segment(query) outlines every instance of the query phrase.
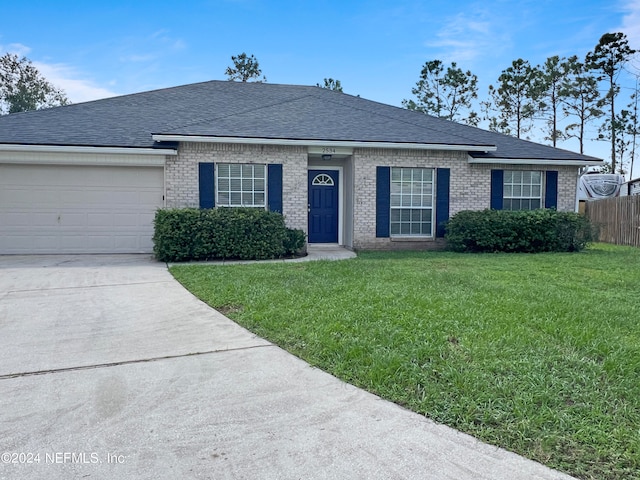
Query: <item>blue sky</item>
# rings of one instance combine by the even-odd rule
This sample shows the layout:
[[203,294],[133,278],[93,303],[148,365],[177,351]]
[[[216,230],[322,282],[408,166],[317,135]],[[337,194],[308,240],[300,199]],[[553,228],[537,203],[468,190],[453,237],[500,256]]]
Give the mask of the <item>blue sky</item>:
[[[77,102],[214,79],[226,79],[224,71],[231,63],[231,56],[244,52],[255,55],[269,83],[316,85],[326,77],[339,78],[346,93],[397,106],[410,95],[425,61],[437,59],[469,69],[479,77],[481,98],[486,97],[487,87],[518,57],[538,65],[551,55],[582,57],[594,47],[603,33],[624,31],[632,47],[640,49],[640,0],[582,0],[376,1],[322,0],[273,1],[263,0],[130,1],[0,0],[3,16],[0,28],[0,55],[8,51],[28,56],[48,79],[66,91],[72,102]],[[606,157],[607,145],[597,142],[590,144],[587,154]],[[560,147],[575,150],[576,146],[567,141]]]

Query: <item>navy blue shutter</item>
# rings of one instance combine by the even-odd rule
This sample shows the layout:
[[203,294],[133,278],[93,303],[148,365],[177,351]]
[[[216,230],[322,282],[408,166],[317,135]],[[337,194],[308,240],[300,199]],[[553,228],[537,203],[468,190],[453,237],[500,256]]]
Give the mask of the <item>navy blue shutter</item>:
[[268,185],[267,189],[268,206],[268,210],[280,213],[283,211],[283,171],[282,164],[270,164],[268,167]]
[[491,200],[490,209],[501,210],[503,209],[504,174],[504,170],[491,170]]
[[200,208],[213,208],[215,204],[214,177],[214,163],[199,163],[199,204]]
[[558,171],[546,171],[545,188],[545,196],[544,207],[549,209],[550,208],[557,208],[558,198]]
[[446,168],[438,168],[436,171],[436,214],[435,218],[436,224],[436,237],[444,237],[445,233],[445,224],[449,219],[450,187],[450,169]]
[[378,166],[376,170],[376,237],[381,238],[390,237],[390,167],[384,167]]

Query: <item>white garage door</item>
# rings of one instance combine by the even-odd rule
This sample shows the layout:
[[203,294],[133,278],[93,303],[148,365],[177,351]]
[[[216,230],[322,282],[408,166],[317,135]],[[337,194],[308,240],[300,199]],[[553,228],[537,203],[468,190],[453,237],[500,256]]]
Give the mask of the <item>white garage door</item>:
[[146,253],[152,251],[153,220],[156,209],[163,205],[163,169],[156,167],[125,167],[0,164],[0,254],[59,253]]

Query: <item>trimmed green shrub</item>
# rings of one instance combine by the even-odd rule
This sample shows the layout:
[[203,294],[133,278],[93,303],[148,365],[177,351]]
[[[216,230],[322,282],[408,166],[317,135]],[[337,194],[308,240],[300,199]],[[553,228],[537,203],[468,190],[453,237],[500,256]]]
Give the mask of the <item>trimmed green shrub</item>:
[[569,252],[582,250],[594,239],[593,230],[588,219],[582,215],[572,212],[561,212],[551,209],[543,209],[528,211],[487,210],[480,211],[462,211],[453,216],[447,224],[445,237],[448,249],[461,252]]
[[231,208],[201,209],[188,208],[180,209],[157,210],[154,222],[154,254],[159,261],[178,261],[224,259],[254,260],[278,258],[301,250],[304,246],[305,240],[303,232],[289,229],[285,226],[284,218],[281,214],[254,208]]
[[286,236],[284,242],[285,257],[286,256],[300,255],[305,252],[304,248],[306,244],[306,235],[303,230],[297,229],[287,229]]

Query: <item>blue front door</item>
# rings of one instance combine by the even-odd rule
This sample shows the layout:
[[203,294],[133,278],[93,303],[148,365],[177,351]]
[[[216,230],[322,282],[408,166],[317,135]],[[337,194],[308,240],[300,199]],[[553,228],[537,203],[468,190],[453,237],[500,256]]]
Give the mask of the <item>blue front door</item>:
[[338,243],[338,196],[339,172],[334,170],[309,170],[308,175],[309,208],[308,229],[308,243]]

